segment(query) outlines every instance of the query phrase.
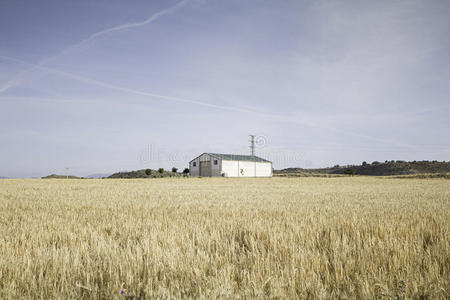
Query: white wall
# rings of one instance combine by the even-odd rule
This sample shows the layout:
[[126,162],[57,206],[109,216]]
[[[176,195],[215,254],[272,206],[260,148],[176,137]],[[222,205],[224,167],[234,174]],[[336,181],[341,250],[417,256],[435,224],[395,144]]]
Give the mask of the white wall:
[[[189,163],[191,164],[189,166],[191,176],[200,176],[200,161],[211,161],[211,176],[222,176],[223,173],[225,177],[272,177],[272,163],[268,162],[235,161],[221,160],[212,156],[208,154],[203,154]],[[217,161],[217,165],[213,164],[216,159]],[[193,165],[194,161],[196,164],[195,168]]]
[[237,177],[239,176],[238,169],[238,161],[227,161],[223,160],[222,163],[222,172],[225,173],[225,177]]
[[255,162],[245,161],[238,161],[238,165],[239,171],[238,170],[239,176],[240,177],[255,177]]
[[[259,162],[237,161],[227,161],[223,160],[222,163],[222,172],[226,174],[226,177],[272,177],[272,164],[269,162]],[[241,172],[242,169],[243,175]]]
[[273,175],[272,172],[272,163],[268,162],[256,162],[256,176],[259,177],[270,177]]

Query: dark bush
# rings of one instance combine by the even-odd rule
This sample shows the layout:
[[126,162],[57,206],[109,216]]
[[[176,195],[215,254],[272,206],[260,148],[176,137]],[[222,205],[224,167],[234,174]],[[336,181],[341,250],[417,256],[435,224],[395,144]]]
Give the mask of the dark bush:
[[353,168],[349,168],[345,170],[345,174],[350,175],[354,175],[355,173],[355,169]]

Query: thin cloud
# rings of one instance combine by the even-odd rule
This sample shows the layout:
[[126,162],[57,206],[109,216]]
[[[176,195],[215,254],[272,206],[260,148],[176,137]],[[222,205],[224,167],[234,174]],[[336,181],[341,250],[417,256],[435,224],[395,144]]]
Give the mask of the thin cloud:
[[[5,56],[0,56],[0,58],[6,60],[30,66],[34,68],[60,75],[64,77],[96,86],[114,90],[146,97],[156,98],[168,101],[171,101],[197,105],[212,108],[223,110],[255,114],[262,116],[269,117],[274,117],[275,115],[237,107],[220,105],[208,103],[196,100],[164,95],[142,91],[137,90],[115,85],[107,83],[94,79],[58,70],[51,68],[45,67],[41,65],[33,65],[27,62],[18,59]],[[286,118],[284,116],[275,116],[279,117]],[[304,122],[308,125],[312,125],[306,122]]]
[[231,111],[251,114],[274,119],[281,121],[293,123],[330,131],[336,133],[349,135],[388,144],[403,147],[414,147],[411,145],[384,139],[363,134],[339,130],[340,129],[325,126],[306,120],[301,120],[287,116],[268,113],[232,106],[219,105],[186,98],[164,95],[132,89],[107,83],[94,79],[38,65],[33,65],[27,62],[18,59],[5,56],[0,56],[1,59],[28,65],[38,69],[56,74],[61,76],[92,85],[135,95],[160,99],[165,101],[178,102],[227,111]]
[[95,33],[89,36],[88,38],[66,48],[59,53],[53,56],[43,60],[41,63],[21,72],[10,79],[2,86],[0,88],[0,94],[1,94],[13,87],[18,85],[32,72],[39,69],[57,58],[68,52],[92,41],[102,36],[118,31],[144,26],[151,23],[155,21],[161,17],[185,6],[189,0],[184,0],[179,2],[173,6],[158,12],[152,15],[148,18],[142,22],[128,23],[112,27]]

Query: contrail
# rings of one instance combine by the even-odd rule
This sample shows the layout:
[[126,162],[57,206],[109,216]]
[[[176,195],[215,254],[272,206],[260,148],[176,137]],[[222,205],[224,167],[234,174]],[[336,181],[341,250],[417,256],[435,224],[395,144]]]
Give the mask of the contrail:
[[40,70],[50,72],[56,74],[82,82],[93,85],[105,88],[132,94],[149,97],[162,99],[165,100],[179,102],[198,105],[213,108],[230,111],[234,111],[247,113],[258,114],[262,116],[275,116],[273,115],[237,107],[218,105],[195,100],[178,97],[162,95],[148,92],[131,89],[107,83],[83,76],[78,75],[42,66],[43,65],[34,65],[24,61],[14,58],[0,55],[0,58],[6,60],[18,63],[27,65]]
[[120,25],[107,29],[100,31],[89,36],[88,38],[66,48],[59,53],[55,55],[43,60],[41,63],[19,73],[7,81],[4,85],[0,87],[0,94],[17,85],[21,83],[25,79],[27,75],[52,61],[66,53],[91,41],[97,38],[110,33],[126,29],[134,28],[146,25],[153,22],[161,17],[174,11],[184,6],[189,0],[184,0],[179,2],[173,6],[156,13],[152,15],[148,18],[142,22],[130,23]]
[[93,34],[89,37],[76,45],[74,46],[79,46],[88,42],[103,35],[116,31],[143,26],[152,22],[156,20],[162,16],[172,12],[184,6],[188,1],[189,0],[184,0],[169,8],[163,10],[154,14],[144,21],[141,22],[129,23],[117,26],[107,29],[101,31]]
[[137,95],[152,98],[156,98],[167,101],[185,103],[227,111],[231,111],[251,114],[274,119],[281,121],[299,124],[326,130],[337,133],[344,134],[371,140],[388,144],[405,147],[413,147],[412,145],[396,142],[367,135],[347,131],[343,131],[336,128],[324,126],[316,123],[287,116],[257,111],[234,106],[229,106],[213,104],[191,99],[164,95],[142,91],[132,89],[107,83],[94,79],[46,67],[39,65],[33,65],[27,62],[18,59],[0,55],[0,59],[1,59],[27,65],[45,71],[60,75],[67,78],[93,85],[109,89]]
[[[108,104],[112,103],[110,99],[90,98],[67,98],[63,97],[59,98],[36,97],[20,96],[0,96],[0,104],[1,100],[6,101],[12,101],[37,102],[60,103],[72,103],[76,104],[82,102],[89,104],[93,101]],[[328,143],[323,145],[309,147],[310,150],[322,150],[325,148],[329,150],[342,150],[344,149],[341,144]],[[372,145],[360,145],[356,144],[354,145],[350,145],[351,148],[356,148],[362,150],[383,151],[387,150],[381,145],[376,146]],[[423,145],[419,145],[410,145],[410,147],[422,147],[427,146],[440,147],[444,150],[449,150],[450,145],[443,144],[429,145],[430,144]],[[136,102],[132,102],[131,105],[145,106],[145,103]],[[394,149],[390,148],[389,151],[403,151],[405,150]],[[292,118],[283,119],[288,122],[292,122]],[[409,145],[403,144],[396,144],[396,146],[403,146],[405,147]],[[114,101],[114,103],[119,104],[125,104],[118,101]],[[269,115],[273,118],[277,115]],[[321,127],[324,128],[329,129],[331,128],[325,127]],[[125,105],[129,106],[130,102]],[[346,132],[348,134],[354,134]],[[422,151],[428,151],[427,149]],[[419,149],[415,149],[416,151]]]

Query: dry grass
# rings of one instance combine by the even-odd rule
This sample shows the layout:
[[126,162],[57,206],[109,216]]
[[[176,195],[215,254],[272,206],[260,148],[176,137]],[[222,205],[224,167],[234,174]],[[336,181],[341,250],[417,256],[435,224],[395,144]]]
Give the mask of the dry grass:
[[125,180],[0,180],[0,298],[122,298],[121,289],[134,296],[188,298],[261,298],[364,298],[413,297],[447,298],[449,294],[449,232],[450,181],[443,179],[387,179],[355,177],[351,178],[191,179]]

